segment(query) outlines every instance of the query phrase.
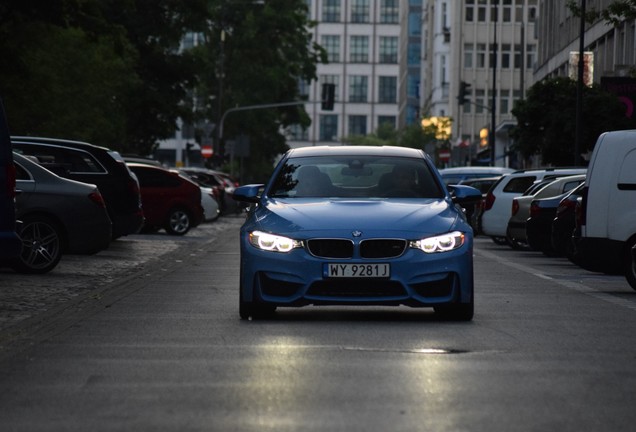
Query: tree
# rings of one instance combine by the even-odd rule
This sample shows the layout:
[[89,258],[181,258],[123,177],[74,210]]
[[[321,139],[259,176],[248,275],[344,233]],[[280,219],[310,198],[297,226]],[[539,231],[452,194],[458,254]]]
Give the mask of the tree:
[[[305,0],[270,0],[263,2],[244,0],[218,0],[210,3],[211,25],[205,30],[206,44],[197,48],[196,52],[206,65],[201,76],[200,96],[204,99],[216,98],[203,114],[217,123],[225,111],[232,107],[300,101],[299,82],[316,80],[316,63],[326,61],[325,51],[312,41],[310,29],[313,25],[308,19],[307,4]],[[250,174],[261,179],[270,173],[273,162],[277,156],[287,150],[285,138],[281,133],[282,129],[292,124],[309,125],[310,119],[300,103],[295,106],[245,111],[227,116],[223,130],[223,139],[230,139],[240,134],[248,135],[252,143],[246,171]]]
[[[513,131],[515,141],[514,150],[519,151],[526,158],[539,154],[544,164],[559,166],[571,165],[574,161],[574,147],[576,131],[576,81],[566,78],[554,78],[535,83],[528,91],[526,99],[518,102],[511,112],[517,119],[518,124]],[[599,135],[605,131],[635,128],[633,121],[625,116],[625,107],[615,95],[606,92],[596,86],[584,88],[583,109],[584,123],[582,137],[581,154],[592,150]]]
[[[616,0],[609,4],[607,8],[601,10],[593,8],[586,11],[586,21],[590,23],[596,22],[597,20],[602,19],[608,23],[617,25],[626,20],[636,19],[636,0]],[[581,16],[582,11],[577,0],[568,0],[567,7],[577,16]]]
[[67,24],[76,23],[79,16],[72,2],[31,2],[9,1],[0,8],[0,57],[4,66],[0,69],[0,92],[5,100],[10,127],[13,134],[43,135],[84,140],[112,146],[125,140],[126,108],[128,95],[139,83],[134,73],[135,53],[131,46],[111,33],[98,35],[84,31],[81,27]]

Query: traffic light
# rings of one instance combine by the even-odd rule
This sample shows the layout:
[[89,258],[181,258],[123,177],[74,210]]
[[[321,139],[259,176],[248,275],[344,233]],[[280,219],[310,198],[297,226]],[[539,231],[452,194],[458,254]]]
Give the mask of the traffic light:
[[321,107],[324,110],[330,111],[334,109],[335,89],[335,84],[327,83],[322,84]]
[[463,104],[467,103],[471,101],[467,98],[470,96],[470,89],[471,85],[461,80],[460,84],[459,93],[457,97],[458,100],[460,105],[465,105]]

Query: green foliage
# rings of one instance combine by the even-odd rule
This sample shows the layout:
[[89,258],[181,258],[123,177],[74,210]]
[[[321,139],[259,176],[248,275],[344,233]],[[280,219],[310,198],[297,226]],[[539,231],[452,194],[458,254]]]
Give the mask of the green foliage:
[[[12,134],[46,135],[85,140],[123,151],[148,154],[157,141],[174,135],[177,117],[189,123],[204,119],[215,123],[229,107],[298,101],[298,80],[314,80],[316,64],[325,60],[325,52],[311,41],[305,0],[76,0],[4,0],[0,5],[0,93],[5,101]],[[271,164],[276,156],[287,148],[280,131],[283,126],[297,123],[308,125],[310,121],[302,106],[250,111],[228,116],[223,137],[230,139],[239,134],[248,134],[253,144],[249,161],[258,166]],[[204,44],[192,49],[179,49],[184,36],[192,31],[204,36]],[[221,30],[227,36],[221,45]]]
[[[585,21],[589,23],[593,23],[601,19],[610,24],[617,25],[624,21],[636,19],[636,0],[616,0],[609,4],[607,8],[603,9],[595,9],[597,8],[586,9]],[[581,16],[582,10],[577,0],[568,0],[567,7],[577,16]]]
[[[517,119],[518,125],[512,133],[515,140],[514,150],[518,151],[525,157],[540,155],[544,164],[557,165],[572,165],[575,159],[574,153],[576,134],[576,82],[568,78],[554,78],[536,83],[528,91],[526,99],[518,102],[512,111]],[[584,153],[592,150],[598,136],[603,132],[613,130],[629,129],[634,127],[633,122],[625,116],[625,107],[617,97],[602,90],[597,85],[590,88],[584,86],[583,99],[582,144],[579,152]]]
[[351,136],[343,138],[342,142],[350,145],[389,146],[397,146],[424,149],[426,144],[435,141],[435,128],[422,128],[418,122],[397,131],[391,124],[382,124],[377,128],[376,132],[363,136]]

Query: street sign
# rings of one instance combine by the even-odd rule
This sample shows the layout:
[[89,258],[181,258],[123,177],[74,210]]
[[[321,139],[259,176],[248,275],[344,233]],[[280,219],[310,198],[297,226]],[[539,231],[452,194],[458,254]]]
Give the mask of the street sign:
[[451,154],[449,151],[441,151],[438,153],[438,157],[440,161],[442,161],[446,162],[450,160]]
[[212,146],[207,146],[205,145],[201,147],[201,153],[202,157],[207,158],[211,157],[213,154],[213,150]]

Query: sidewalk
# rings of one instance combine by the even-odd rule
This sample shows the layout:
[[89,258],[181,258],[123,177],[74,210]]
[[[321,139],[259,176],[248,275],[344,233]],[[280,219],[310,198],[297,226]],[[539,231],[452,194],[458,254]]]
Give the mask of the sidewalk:
[[37,331],[66,310],[74,307],[88,299],[100,299],[123,285],[128,285],[128,289],[134,289],[135,280],[164,271],[188,258],[190,254],[207,244],[215,241],[219,233],[228,230],[237,232],[245,217],[241,216],[224,216],[214,222],[201,225],[182,237],[169,236],[162,232],[150,235],[134,235],[121,238],[111,243],[109,248],[94,255],[65,255],[55,269],[45,275],[31,275],[19,274],[8,268],[0,268],[0,353],[17,338],[28,338],[30,333]]

